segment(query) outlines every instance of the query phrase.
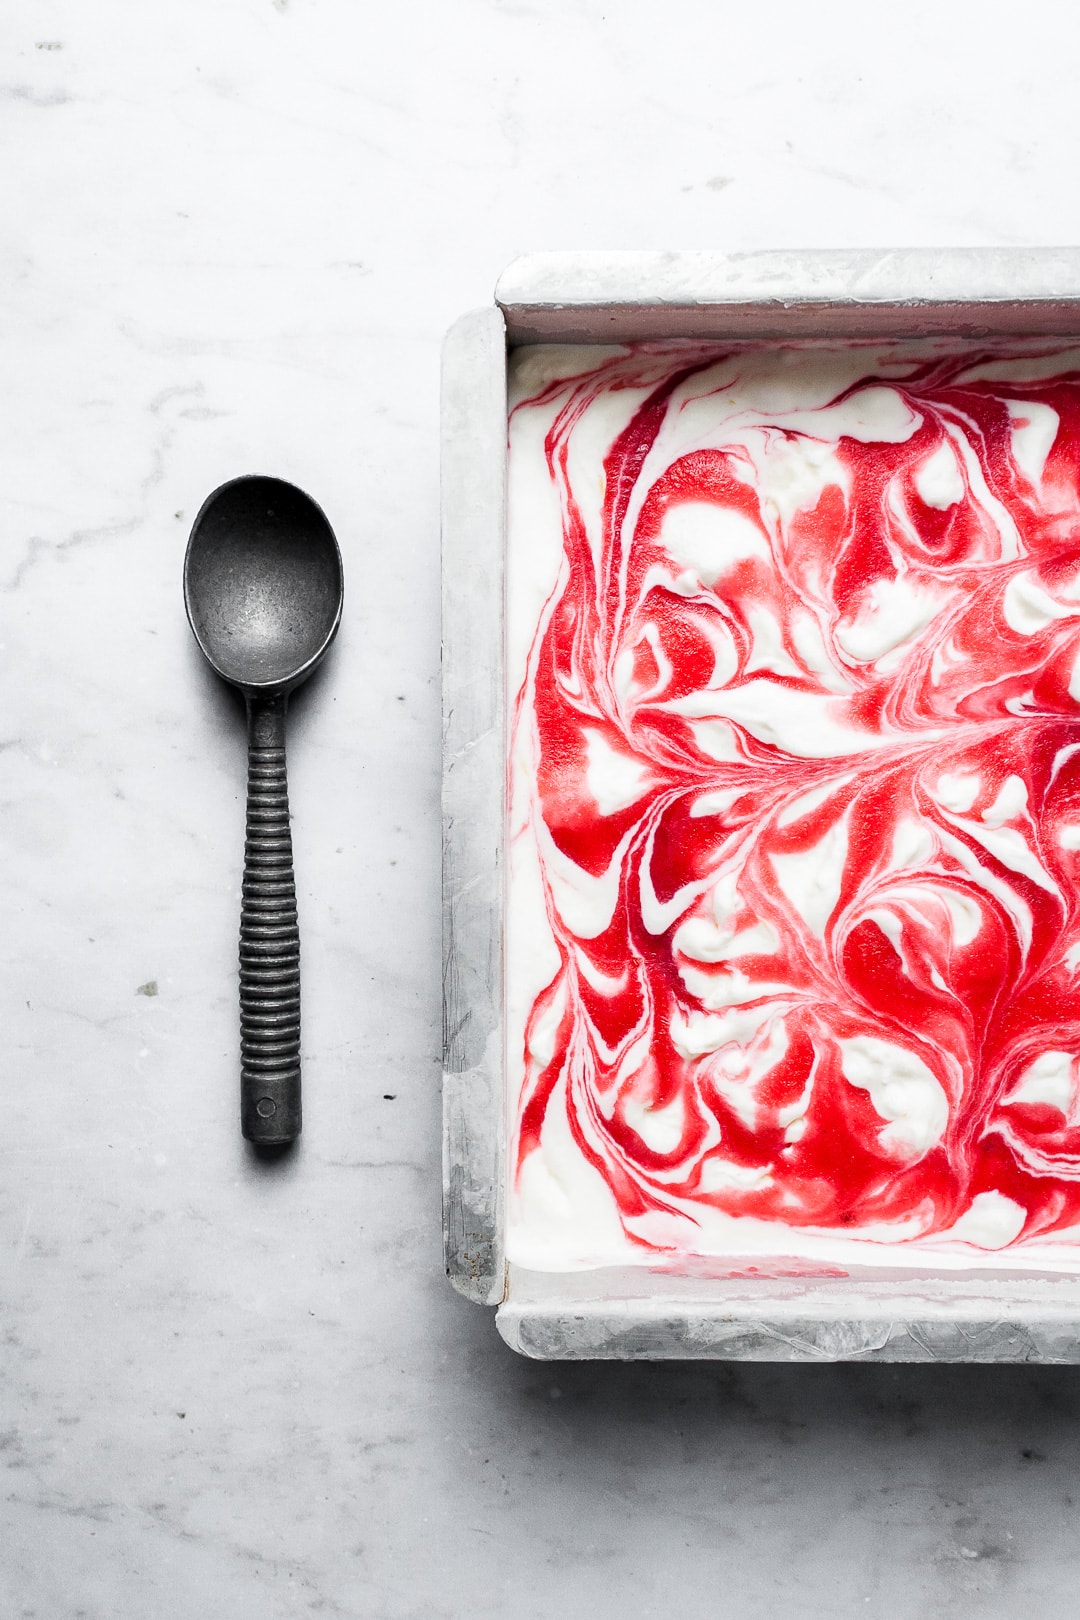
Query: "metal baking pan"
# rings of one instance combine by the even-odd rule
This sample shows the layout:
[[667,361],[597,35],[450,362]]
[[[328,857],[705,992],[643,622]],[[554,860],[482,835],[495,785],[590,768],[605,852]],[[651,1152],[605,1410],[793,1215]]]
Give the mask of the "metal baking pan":
[[1080,249],[838,252],[545,254],[519,259],[502,275],[493,306],[463,316],[447,334],[443,375],[443,678],[444,1210],[446,1271],[455,1287],[477,1303],[497,1306],[498,1331],[515,1350],[539,1358],[1080,1362],[1080,1277],[985,1270],[971,1274],[855,1269],[841,1277],[683,1277],[634,1269],[532,1274],[504,1261],[503,1218],[507,1123],[503,1025],[503,856],[506,768],[503,627],[508,351],[523,343],[611,343],[635,339],[848,340],[936,335],[975,338],[1080,335]]

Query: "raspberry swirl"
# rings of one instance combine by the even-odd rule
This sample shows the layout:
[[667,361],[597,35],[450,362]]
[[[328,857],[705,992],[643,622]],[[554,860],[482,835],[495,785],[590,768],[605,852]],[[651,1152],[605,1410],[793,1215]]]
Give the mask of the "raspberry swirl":
[[513,689],[508,978],[514,1177],[509,1252],[527,1263],[556,1266],[765,1251],[897,1260],[907,1253],[1070,1260],[1080,1208],[1080,353],[946,351],[939,345],[753,351],[652,344],[605,350],[520,350],[511,418],[509,656]]

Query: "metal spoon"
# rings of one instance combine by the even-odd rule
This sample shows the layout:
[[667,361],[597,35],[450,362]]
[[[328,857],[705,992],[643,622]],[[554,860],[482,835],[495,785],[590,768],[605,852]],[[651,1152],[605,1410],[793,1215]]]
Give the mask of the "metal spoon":
[[193,526],[185,557],[184,590],[188,619],[201,650],[216,673],[240,691],[246,699],[249,749],[246,835],[240,933],[241,1123],[244,1136],[258,1145],[275,1146],[293,1141],[301,1131],[300,1009],[299,942],[286,774],[285,721],[288,695],[312,673],[329,648],[340,623],[343,593],[342,559],[331,527],[319,507],[298,488],[276,479],[248,475],[221,486],[204,503]]

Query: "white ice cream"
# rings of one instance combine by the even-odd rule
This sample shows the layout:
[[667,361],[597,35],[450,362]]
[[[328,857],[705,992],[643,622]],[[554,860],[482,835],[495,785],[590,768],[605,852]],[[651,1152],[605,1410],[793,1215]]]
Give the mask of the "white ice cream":
[[[906,443],[922,421],[893,387],[856,387],[878,356],[858,350],[815,354],[741,353],[678,389],[637,482],[646,491],[677,458],[717,442],[731,452],[733,475],[757,488],[771,536],[742,513],[694,500],[671,506],[659,527],[658,581],[688,600],[754,562],[770,563],[771,543],[847,475],[835,449],[843,441]],[[810,600],[794,618],[787,644],[775,613],[763,602],[750,614],[749,678],[730,686],[736,651],[717,631],[711,676],[700,689],[663,700],[670,669],[655,625],[642,634],[661,676],[655,693],[635,678],[632,648],[611,673],[613,702],[626,706],[647,701],[686,720],[705,758],[735,768],[743,757],[739,733],[805,761],[838,761],[831,778],[785,808],[778,825],[794,830],[857,776],[850,756],[879,754],[895,741],[887,728],[870,731],[852,709],[853,677],[870,665],[886,671],[969,587],[946,576],[932,590],[901,574],[868,590],[838,624]],[[645,926],[657,936],[671,928],[678,970],[701,1008],[671,1020],[673,1048],[688,1062],[715,1058],[711,1081],[749,1123],[761,1087],[786,1051],[783,980],[750,980],[740,965],[778,948],[769,923],[725,915],[722,883],[706,917],[701,882],[663,900],[646,890],[639,899]],[[858,1235],[727,1215],[706,1204],[671,1196],[669,1212],[642,1220],[638,1235],[703,1258],[792,1257],[833,1265],[1074,1267],[1060,1242],[1003,1251],[1023,1226],[1024,1210],[1002,1194],[983,1192],[944,1235],[920,1243],[920,1216]],[[558,848],[533,808],[537,737],[526,709],[515,731],[511,756],[506,927],[506,1043],[509,1118],[517,1120],[526,1019],[558,968],[559,950],[544,900],[543,873],[550,884],[555,924],[583,941],[596,940],[611,923],[630,829],[605,872],[587,873]],[[535,645],[564,576],[563,514],[546,467],[544,441],[565,393],[543,406],[517,407],[552,379],[577,377],[617,350],[520,349],[512,358],[506,618],[506,688],[511,703],[529,682]],[[627,1236],[610,1188],[568,1127],[561,1079],[534,1150],[507,1199],[507,1251],[511,1262],[538,1270],[655,1263],[657,1257]],[[989,804],[978,774],[941,769],[925,786],[963,839],[939,844],[1031,934],[1031,919],[970,845],[1043,888],[1054,887],[1033,839],[1023,781],[1008,775]],[[950,1100],[919,1053],[894,1041],[863,1034],[840,1041],[843,1076],[879,1115],[883,1161],[902,1166],[935,1149],[949,1126]],[[672,363],[658,354],[653,374],[590,402],[572,441],[570,474],[589,545],[598,554],[604,485],[600,458]],[[809,934],[822,941],[833,924],[849,845],[849,823],[841,810],[811,846],[770,856],[777,887]],[[957,432],[918,466],[914,487],[927,508],[946,514],[971,491],[997,522],[1001,557],[1022,557],[1019,535]],[[599,818],[616,816],[642,800],[654,782],[646,765],[615,747],[610,732],[585,722],[586,782]],[[1080,614],[1080,602],[1018,567],[1005,599],[1006,623],[1021,638]],[[1026,480],[1041,481],[1058,425],[1053,410],[1020,399],[1010,403],[1013,455]],[[1078,1057],[1057,1051],[1036,1058],[1007,1100],[1044,1103],[1076,1113]],[[660,1106],[644,1094],[628,1103],[625,1119],[647,1150],[661,1155],[677,1151],[684,1127],[684,1100]],[[770,1166],[746,1167],[713,1152],[706,1159],[701,1191],[767,1186]],[[887,869],[895,880],[934,857],[923,825],[900,819]],[[924,888],[882,903],[874,915],[883,933],[903,951],[902,908],[933,905]],[[968,944],[979,927],[978,912],[943,888],[938,907],[957,944]],[[742,789],[704,787],[691,807],[692,818],[727,817]],[[783,1119],[791,1144],[802,1136],[814,1081]],[[534,1057],[549,1056],[562,1004],[532,1036]],[[950,654],[946,642],[935,652],[935,678],[947,678]],[[820,692],[799,688],[800,662],[818,677]],[[635,490],[624,527],[633,533],[642,500]],[[1080,822],[1060,840],[1066,849],[1080,848]],[[887,363],[902,370],[900,350]]]

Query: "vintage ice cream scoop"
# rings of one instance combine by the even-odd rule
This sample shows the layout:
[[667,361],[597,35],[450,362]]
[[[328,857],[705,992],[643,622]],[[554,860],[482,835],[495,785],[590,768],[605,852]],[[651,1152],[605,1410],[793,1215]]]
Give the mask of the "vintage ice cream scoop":
[[238,689],[246,700],[249,750],[246,836],[240,931],[241,1119],[243,1135],[260,1146],[284,1145],[301,1131],[300,1002],[299,941],[286,771],[285,724],[288,695],[312,673],[327,651],[340,623],[343,594],[342,558],[332,529],[319,507],[297,487],[269,477],[246,476],[223,485],[208,498],[194,522],[185,557],[184,590],[188,619],[202,652],[218,675]]

